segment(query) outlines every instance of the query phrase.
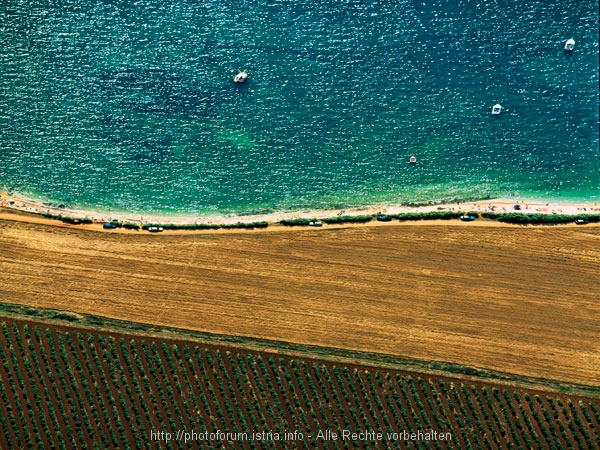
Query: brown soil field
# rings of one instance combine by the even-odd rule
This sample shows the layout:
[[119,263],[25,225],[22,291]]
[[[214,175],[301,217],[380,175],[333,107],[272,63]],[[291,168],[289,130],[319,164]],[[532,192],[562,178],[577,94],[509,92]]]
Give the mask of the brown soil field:
[[[250,352],[235,347],[210,345],[174,339],[157,339],[129,334],[100,332],[74,327],[62,327],[36,322],[0,318],[0,448],[184,448],[279,449],[300,448],[339,449],[344,448],[449,449],[460,448],[515,449],[519,448],[592,449],[600,442],[600,404],[594,399],[539,390],[525,389],[461,379],[286,356],[268,352]],[[404,433],[443,433],[444,439],[426,441],[400,437]],[[344,430],[371,433],[362,438],[343,437]],[[222,437],[224,433],[245,433],[247,439]],[[191,439],[191,431],[204,435],[212,433],[212,437]],[[336,432],[338,439],[319,438],[319,429],[326,437]],[[170,443],[165,442],[164,433],[170,433]],[[266,434],[279,435],[284,442]],[[288,432],[297,432],[291,437],[284,437]]]
[[423,360],[444,361],[534,377],[594,385],[600,382],[600,283],[600,226],[525,227],[459,223],[411,225],[393,224],[269,232],[230,231],[217,234],[183,234],[113,233],[0,219],[0,297],[2,302],[71,311],[151,324],[210,332],[405,356]]

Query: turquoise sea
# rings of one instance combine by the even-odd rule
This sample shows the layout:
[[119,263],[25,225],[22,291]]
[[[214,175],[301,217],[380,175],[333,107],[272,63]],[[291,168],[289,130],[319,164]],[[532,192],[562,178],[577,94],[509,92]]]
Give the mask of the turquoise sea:
[[[3,0],[0,4],[0,188],[45,202],[95,210],[161,214],[222,215],[495,197],[596,202],[599,194],[598,105],[598,0],[308,0],[300,3],[288,0]],[[231,78],[242,69],[250,73],[247,83],[235,85]],[[562,46],[571,37],[576,40],[575,52],[566,55]],[[498,102],[505,108],[500,117],[491,116],[491,107]],[[408,164],[411,154],[417,157],[417,165]]]

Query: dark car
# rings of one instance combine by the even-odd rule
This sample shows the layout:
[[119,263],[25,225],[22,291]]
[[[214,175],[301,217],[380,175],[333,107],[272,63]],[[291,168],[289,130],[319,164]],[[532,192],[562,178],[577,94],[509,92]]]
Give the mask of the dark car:
[[116,224],[112,223],[104,223],[103,226],[104,229],[113,229],[117,228]]
[[378,215],[376,219],[377,219],[377,221],[387,222],[392,221],[392,217],[387,215]]
[[469,215],[462,215],[464,216],[460,216],[460,220],[463,221],[473,221],[477,218],[475,216]]
[[585,219],[576,219],[575,222],[577,225],[584,225],[589,223],[589,220]]
[[521,205],[517,204],[514,205],[514,210],[521,210]]

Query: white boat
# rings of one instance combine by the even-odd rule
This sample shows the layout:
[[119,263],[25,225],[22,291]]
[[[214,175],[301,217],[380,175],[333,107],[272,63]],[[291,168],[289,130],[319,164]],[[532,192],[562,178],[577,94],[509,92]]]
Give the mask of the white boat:
[[410,164],[416,164],[417,160],[415,156],[411,156],[409,159]]
[[565,44],[564,50],[568,52],[572,52],[574,48],[575,43],[574,39],[570,38],[572,39],[568,39]]
[[242,83],[246,81],[248,77],[248,73],[246,71],[242,71],[235,76],[233,80],[236,83]]
[[492,111],[492,115],[499,115],[501,113],[502,107],[500,104],[497,104],[493,106]]

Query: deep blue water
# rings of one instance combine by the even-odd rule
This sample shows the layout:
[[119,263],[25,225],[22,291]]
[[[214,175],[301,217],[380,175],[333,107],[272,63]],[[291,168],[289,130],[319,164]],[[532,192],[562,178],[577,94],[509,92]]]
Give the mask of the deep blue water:
[[[182,0],[27,1],[3,0],[0,6],[0,186],[41,200],[110,211],[205,214],[233,214],[501,196],[532,199],[591,200],[598,199],[598,2],[589,0],[557,1],[436,1],[312,0],[305,2],[278,1]],[[231,81],[239,70],[247,70],[251,78],[241,86]],[[572,37],[577,41],[574,53],[565,55],[563,42]],[[489,113],[497,102],[506,108],[498,118]],[[407,162],[412,154],[419,160],[415,166]]]

